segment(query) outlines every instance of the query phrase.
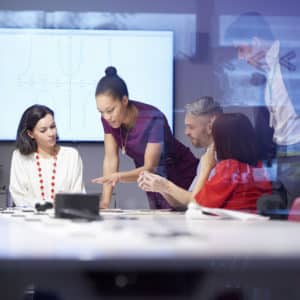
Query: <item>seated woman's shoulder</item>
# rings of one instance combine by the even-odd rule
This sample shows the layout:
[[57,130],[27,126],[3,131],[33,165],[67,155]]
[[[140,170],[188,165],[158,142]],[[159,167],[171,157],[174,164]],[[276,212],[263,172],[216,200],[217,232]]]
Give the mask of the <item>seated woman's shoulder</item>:
[[13,156],[20,155],[21,155],[21,153],[19,149],[14,149],[12,153]]
[[74,156],[78,156],[79,154],[78,150],[76,148],[68,146],[61,146],[60,149],[61,154],[64,155],[70,156],[70,155]]
[[233,159],[225,159],[220,161],[219,161],[216,166],[219,169],[229,169],[238,168],[242,163],[237,160]]
[[32,156],[30,155],[26,155],[21,153],[19,149],[14,149],[12,155],[14,158],[24,159],[29,158]]

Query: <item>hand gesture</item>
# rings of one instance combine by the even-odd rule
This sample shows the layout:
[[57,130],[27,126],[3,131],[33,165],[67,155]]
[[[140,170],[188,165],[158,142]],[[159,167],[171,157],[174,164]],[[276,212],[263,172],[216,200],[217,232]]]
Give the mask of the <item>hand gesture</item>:
[[144,172],[141,172],[137,181],[140,188],[148,192],[162,192],[166,191],[168,183],[167,179],[158,175],[146,171],[142,171]]
[[108,184],[112,186],[113,187],[117,186],[116,185],[120,180],[120,174],[116,172],[109,175],[100,177],[93,179],[92,180],[93,183],[102,184]]

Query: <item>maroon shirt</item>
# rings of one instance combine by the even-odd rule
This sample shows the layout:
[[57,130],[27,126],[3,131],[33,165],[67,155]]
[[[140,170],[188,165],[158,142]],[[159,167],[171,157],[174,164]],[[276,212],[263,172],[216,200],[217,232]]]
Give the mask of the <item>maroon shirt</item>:
[[[182,188],[187,189],[190,185],[196,175],[197,166],[199,161],[195,158],[190,149],[181,143],[173,136],[167,120],[163,113],[153,106],[139,102],[130,100],[130,103],[134,104],[138,111],[138,113],[135,124],[129,131],[122,126],[119,128],[113,128],[102,118],[103,125],[105,134],[112,134],[120,148],[124,145],[126,150],[126,154],[133,159],[136,167],[140,167],[144,165],[144,156],[147,143],[162,143],[163,148],[158,169],[156,173],[167,178]],[[157,193],[147,193],[149,202],[151,208],[169,208],[171,207],[163,197]]]

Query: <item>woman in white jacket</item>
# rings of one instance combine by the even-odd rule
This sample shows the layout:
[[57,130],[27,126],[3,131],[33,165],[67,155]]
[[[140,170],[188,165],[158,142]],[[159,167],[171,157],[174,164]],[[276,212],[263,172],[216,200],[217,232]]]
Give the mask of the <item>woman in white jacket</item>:
[[84,193],[85,189],[83,181],[83,170],[81,157],[75,148],[59,146],[57,142],[58,137],[57,130],[54,118],[54,112],[48,107],[41,105],[33,105],[25,110],[22,116],[18,127],[16,141],[16,148],[12,155],[9,190],[13,201],[16,206],[21,206],[34,207],[36,203],[42,203],[47,201],[54,202],[56,192]]

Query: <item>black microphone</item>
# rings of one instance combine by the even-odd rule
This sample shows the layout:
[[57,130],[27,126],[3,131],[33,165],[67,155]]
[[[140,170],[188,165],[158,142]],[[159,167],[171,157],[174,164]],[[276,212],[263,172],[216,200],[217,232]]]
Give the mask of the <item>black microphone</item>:
[[47,211],[45,210],[53,208],[53,204],[50,202],[46,201],[46,202],[42,204],[40,203],[36,203],[35,206],[36,210],[39,211]]

